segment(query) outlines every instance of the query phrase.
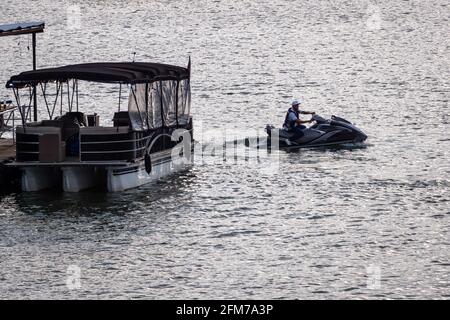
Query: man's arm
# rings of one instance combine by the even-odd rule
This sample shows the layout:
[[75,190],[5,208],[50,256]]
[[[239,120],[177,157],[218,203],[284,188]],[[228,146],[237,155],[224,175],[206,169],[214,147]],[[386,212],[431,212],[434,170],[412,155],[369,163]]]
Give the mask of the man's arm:
[[308,120],[302,120],[298,119],[297,121],[296,119],[296,124],[297,124],[301,125],[299,124],[310,123],[314,121],[312,119]]

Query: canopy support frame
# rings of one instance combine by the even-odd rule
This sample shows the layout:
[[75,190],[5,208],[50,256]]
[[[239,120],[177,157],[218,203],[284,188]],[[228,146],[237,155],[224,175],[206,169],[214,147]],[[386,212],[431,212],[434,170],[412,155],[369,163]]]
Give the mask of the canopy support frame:
[[178,109],[179,97],[178,99],[179,85],[180,81],[178,79],[176,87],[176,106],[175,110],[176,116],[176,125],[178,129],[179,126]]
[[160,111],[161,115],[162,127],[166,127],[166,125],[164,117],[163,97],[162,81],[160,80],[159,79],[160,93]]
[[[32,33],[32,37],[33,63],[33,70],[36,70],[37,66],[36,59],[36,33]],[[37,94],[36,85],[34,85],[33,88],[33,96],[34,100],[33,107],[34,121],[36,121],[38,120],[37,109]]]
[[146,116],[147,128],[150,128],[149,119],[149,101],[148,97],[149,85],[147,82],[145,85],[145,106]]

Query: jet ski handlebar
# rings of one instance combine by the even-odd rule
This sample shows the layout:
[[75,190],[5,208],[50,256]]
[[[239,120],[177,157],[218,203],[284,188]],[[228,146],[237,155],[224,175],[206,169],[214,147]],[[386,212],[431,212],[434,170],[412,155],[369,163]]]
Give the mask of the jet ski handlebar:
[[324,123],[328,122],[327,120],[320,116],[316,114],[314,114],[311,119],[317,122],[318,123]]

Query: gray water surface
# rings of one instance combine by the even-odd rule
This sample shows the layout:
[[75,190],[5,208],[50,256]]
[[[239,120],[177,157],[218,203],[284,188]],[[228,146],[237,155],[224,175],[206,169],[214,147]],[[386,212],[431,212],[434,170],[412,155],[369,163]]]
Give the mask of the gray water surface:
[[[325,116],[336,114],[357,123],[369,136],[365,147],[264,153],[259,160],[224,161],[219,153],[198,160],[192,169],[145,187],[116,194],[93,192],[70,194],[54,192],[9,194],[0,197],[0,298],[140,298],[159,299],[182,298],[277,298],[296,299],[329,298],[450,298],[450,167],[449,163],[450,33],[450,4],[446,1],[217,1],[43,1],[0,3],[0,23],[31,20],[46,20],[46,32],[38,35],[38,67],[93,61],[130,61],[136,51],[136,60],[185,65],[192,56],[192,102],[197,142],[215,145],[260,134],[267,123],[280,125],[291,100],[303,95],[306,108]],[[29,37],[0,38],[1,57],[0,80],[4,84],[11,75],[31,68]],[[118,93],[116,86],[84,84],[81,111],[89,112],[94,106],[106,124],[116,110]],[[80,282],[73,286],[68,282],[79,270]],[[1,84],[0,97],[12,95]]]

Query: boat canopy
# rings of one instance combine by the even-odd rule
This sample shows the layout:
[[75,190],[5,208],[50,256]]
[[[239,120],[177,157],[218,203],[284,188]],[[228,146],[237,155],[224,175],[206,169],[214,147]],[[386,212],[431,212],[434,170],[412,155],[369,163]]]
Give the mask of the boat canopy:
[[154,63],[129,62],[123,63],[93,63],[70,65],[61,67],[42,69],[31,71],[23,72],[10,78],[6,85],[7,88],[20,88],[34,86],[40,83],[55,82],[66,82],[70,80],[81,80],[93,82],[129,84],[150,83],[157,81],[172,80],[179,81],[189,78],[189,70],[182,67],[164,64]]
[[18,23],[12,24],[0,25],[0,37],[4,36],[21,35],[19,34],[36,33],[43,32],[45,26],[45,22],[29,22],[25,23]]
[[[119,93],[119,112],[120,110],[120,100],[123,83],[129,87],[128,111],[131,121],[131,125],[134,130],[143,130],[168,126],[176,126],[188,124],[190,117],[190,60],[187,68],[165,64],[136,62],[116,63],[95,63],[79,64],[24,72],[14,76],[8,81],[6,87],[13,90],[18,104],[21,105],[20,100],[19,90],[27,87],[31,94],[33,88],[39,87],[42,91],[49,116],[52,119],[58,99],[61,104],[61,113],[63,101],[63,88],[67,85],[66,91],[69,111],[79,110],[78,93],[78,80],[85,81],[120,84]],[[56,92],[54,104],[48,102],[46,93],[47,83],[56,82]]]
[[[36,34],[44,32],[45,24],[44,22],[23,22],[19,23],[0,25],[0,37],[13,36],[23,35],[30,34],[32,35],[32,44],[33,66],[33,70],[36,70]],[[37,121],[37,104],[36,89],[33,93],[34,97],[33,99],[34,101],[33,110],[34,116],[34,120]]]

